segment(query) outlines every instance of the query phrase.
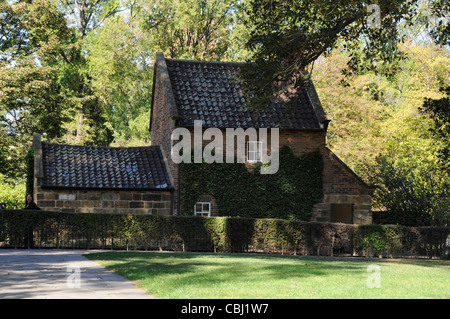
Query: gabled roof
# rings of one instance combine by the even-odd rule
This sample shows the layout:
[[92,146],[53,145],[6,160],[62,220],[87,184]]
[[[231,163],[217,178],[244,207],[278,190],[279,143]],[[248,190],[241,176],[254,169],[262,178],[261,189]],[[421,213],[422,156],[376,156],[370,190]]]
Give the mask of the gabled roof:
[[54,188],[85,189],[149,190],[172,190],[172,185],[161,149],[157,146],[123,148],[119,147],[103,147],[68,145],[57,144],[42,142],[43,182],[43,187]]
[[326,128],[328,122],[326,118],[312,82],[308,82],[298,94],[298,100],[288,107],[284,102],[273,102],[264,110],[250,109],[247,105],[243,84],[239,80],[239,72],[244,63],[228,62],[211,62],[173,59],[166,59],[161,53],[157,53],[155,67],[161,75],[161,79],[169,106],[169,111],[172,119],[177,120],[177,126],[184,127],[192,127],[194,120],[203,120],[203,127],[234,128],[240,127],[269,128],[279,127],[283,129],[306,130],[321,130]]

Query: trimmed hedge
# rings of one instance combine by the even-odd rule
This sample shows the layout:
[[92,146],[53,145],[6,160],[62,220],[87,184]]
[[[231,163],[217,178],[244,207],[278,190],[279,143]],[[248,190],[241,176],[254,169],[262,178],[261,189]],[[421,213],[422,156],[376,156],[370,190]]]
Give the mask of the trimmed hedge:
[[16,210],[1,210],[0,215],[0,246],[12,248],[26,247],[45,248],[122,249],[225,252],[255,252],[330,256],[337,255],[365,256],[370,257],[383,255],[388,257],[399,256],[431,257],[448,258],[446,240],[450,233],[450,227],[411,227],[387,225],[354,225],[335,223],[303,222],[278,219],[262,219],[218,217],[163,216],[141,215],[87,214]]

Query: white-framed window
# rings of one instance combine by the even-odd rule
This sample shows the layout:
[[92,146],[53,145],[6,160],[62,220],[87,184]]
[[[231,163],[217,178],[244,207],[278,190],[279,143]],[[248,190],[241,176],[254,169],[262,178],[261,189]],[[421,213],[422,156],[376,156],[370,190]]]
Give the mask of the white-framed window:
[[248,141],[247,144],[247,162],[253,163],[262,162],[262,142],[260,141]]
[[209,202],[197,202],[194,207],[194,214],[197,216],[207,217],[211,216],[211,203]]

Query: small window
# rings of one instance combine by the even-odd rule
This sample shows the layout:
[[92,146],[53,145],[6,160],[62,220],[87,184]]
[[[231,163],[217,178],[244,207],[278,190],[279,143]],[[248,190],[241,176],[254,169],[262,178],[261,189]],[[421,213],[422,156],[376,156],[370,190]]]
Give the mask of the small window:
[[262,142],[258,141],[250,141],[248,142],[247,143],[247,161],[251,163],[262,162]]
[[211,214],[211,203],[209,202],[197,202],[194,207],[194,212],[196,216],[209,217]]

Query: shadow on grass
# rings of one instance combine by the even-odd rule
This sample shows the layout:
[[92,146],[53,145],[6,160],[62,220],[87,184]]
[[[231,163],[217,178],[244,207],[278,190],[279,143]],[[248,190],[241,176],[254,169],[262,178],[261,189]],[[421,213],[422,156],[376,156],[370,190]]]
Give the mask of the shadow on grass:
[[[369,264],[385,265],[391,269],[391,265],[402,267],[416,266],[423,267],[434,267],[444,269],[450,266],[450,262],[442,260],[390,259],[347,257],[297,256],[252,254],[236,254],[149,252],[104,252],[84,255],[94,261],[137,283],[153,295],[165,298],[209,298],[226,298],[239,296],[238,298],[290,298],[310,298],[308,292],[329,290],[325,296],[337,296],[347,298],[348,289],[354,289],[351,293],[357,297],[384,297],[381,290],[365,289]],[[409,285],[409,277],[403,275],[411,270],[399,268],[400,274],[396,269],[392,275],[383,271],[383,280],[399,274],[402,278],[395,277],[397,282],[405,282]],[[396,287],[390,294],[395,296],[399,287]],[[391,284],[385,284],[386,289]]]
[[161,277],[171,276],[180,278],[178,285],[186,284],[207,285],[225,282],[265,281],[269,278],[277,280],[311,276],[315,277],[333,275],[337,273],[347,273],[351,272],[364,273],[368,262],[363,263],[355,260],[320,257],[290,256],[247,254],[209,254],[187,253],[161,253],[139,252],[110,252],[106,253],[91,254],[85,255],[90,259],[98,261],[107,267],[132,280],[147,280],[151,277]]

